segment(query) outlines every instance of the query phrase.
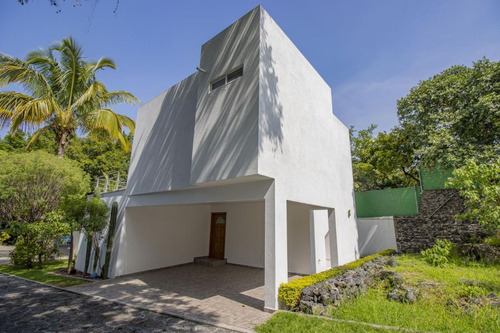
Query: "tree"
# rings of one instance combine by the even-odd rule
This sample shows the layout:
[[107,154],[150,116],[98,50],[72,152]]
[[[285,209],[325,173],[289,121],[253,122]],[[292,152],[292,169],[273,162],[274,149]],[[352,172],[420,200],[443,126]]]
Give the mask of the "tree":
[[133,135],[135,127],[134,121],[123,115],[117,114],[108,107],[120,103],[126,103],[135,104],[139,100],[129,93],[124,91],[108,91],[103,83],[97,80],[96,75],[98,71],[108,68],[116,69],[114,62],[108,58],[101,58],[96,62],[86,62],[81,47],[71,38],[65,38],[57,45],[44,50],[36,50],[28,54],[25,61],[5,55],[0,54],[0,88],[13,82],[22,85],[27,94],[10,91],[0,93],[0,126],[9,125],[10,134],[14,133],[21,125],[28,129],[37,129],[28,143],[28,147],[38,140],[42,134],[49,131],[54,134],[59,157],[63,157],[66,148],[71,139],[75,137],[77,130],[87,133],[92,132],[107,133],[110,138],[118,140],[125,150],[129,150],[130,144],[124,133],[124,129],[128,128]]
[[[87,273],[90,260],[90,256],[92,248],[94,249],[95,258],[94,259],[93,271],[96,272],[97,265],[100,260],[99,246],[103,236],[102,232],[108,223],[109,209],[106,203],[100,199],[98,195],[94,195],[90,200],[83,199],[75,201],[65,209],[67,215],[74,221],[73,230],[83,230],[87,240],[86,258],[85,263],[84,273]],[[68,264],[68,272],[71,268],[71,261]]]
[[452,169],[463,166],[470,158],[475,158],[480,162],[489,162],[500,153],[500,62],[492,62],[486,59],[473,63],[472,68],[464,66],[454,66],[427,80],[421,81],[417,87],[412,88],[409,94],[398,101],[399,129],[405,133],[408,145],[414,150],[414,162],[430,168],[438,164],[443,168]]
[[[57,13],[61,12],[61,8],[60,10],[59,7],[60,3],[66,1],[64,0],[48,0],[49,5],[58,8]],[[82,4],[81,0],[74,0],[73,5],[74,7],[81,6]],[[16,0],[22,5],[28,4],[31,1],[29,0]],[[120,0],[115,0],[116,2],[115,8],[112,12],[116,13],[118,9]],[[98,1],[99,0],[95,0],[92,2],[97,3]],[[88,0],[84,0],[82,1],[89,2],[89,0]]]
[[34,260],[38,259],[38,268],[43,268],[43,261],[47,260],[50,256],[55,255],[59,253],[56,243],[57,238],[66,234],[69,232],[68,224],[66,223],[61,215],[55,212],[50,212],[43,220],[32,223],[24,223],[15,221],[10,223],[10,230],[19,236],[15,244],[15,248],[11,256],[13,260],[14,264],[24,266],[32,269]]
[[76,162],[66,159],[62,159],[42,151],[37,151],[28,153],[6,153],[0,155],[0,216],[0,220],[6,224],[12,235],[17,236],[16,246],[13,258],[15,262],[31,267],[35,256],[39,261],[39,266],[43,265],[42,260],[54,253],[54,238],[69,232],[68,224],[61,218],[61,214],[55,211],[72,201],[84,199],[88,189],[89,179],[76,164]]
[[375,137],[373,132],[377,127],[372,124],[369,128],[355,132],[354,128],[351,128],[351,151],[353,167],[354,185],[356,191],[362,191],[387,188],[406,187],[418,184],[418,172],[412,160],[412,150],[408,147],[404,133],[397,129],[393,129],[390,133],[381,132]]
[[12,135],[7,135],[2,139],[0,139],[0,151],[5,152],[21,152],[38,150],[42,150],[52,154],[56,154],[57,152],[54,146],[54,137],[53,133],[49,132],[43,133],[34,144],[29,147],[29,149],[25,149],[31,139],[31,137],[28,133],[18,130]]
[[[100,176],[121,170],[127,170],[130,162],[130,152],[125,151],[116,143],[104,137],[92,134],[84,138],[75,138],[68,146],[65,156],[73,160],[77,161],[80,166],[90,177],[92,184]],[[124,178],[127,175],[123,174]]]
[[66,159],[61,159],[42,151],[37,151],[28,153],[13,153],[0,155],[0,220],[7,222],[15,221],[23,223],[34,223],[44,219],[47,214],[57,209],[62,202],[84,197],[88,190],[89,179],[75,163],[76,162]]
[[497,237],[500,237],[500,158],[497,157],[493,163],[487,164],[480,163],[475,159],[471,159],[462,167],[453,171],[453,178],[450,178],[447,185],[452,188],[458,189],[460,194],[465,200],[466,211],[457,217],[461,219],[478,221],[481,226],[497,232]]

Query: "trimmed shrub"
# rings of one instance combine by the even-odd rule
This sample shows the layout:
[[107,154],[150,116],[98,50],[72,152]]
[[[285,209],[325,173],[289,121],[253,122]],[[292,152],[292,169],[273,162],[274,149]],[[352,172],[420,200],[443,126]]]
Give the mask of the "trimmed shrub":
[[296,308],[298,306],[300,298],[300,294],[303,289],[307,287],[327,280],[343,274],[347,271],[358,268],[363,264],[372,260],[380,256],[388,255],[393,253],[396,251],[389,249],[357,260],[353,262],[341,266],[335,267],[329,270],[322,272],[302,277],[281,285],[279,289],[278,295],[280,306],[290,309]]

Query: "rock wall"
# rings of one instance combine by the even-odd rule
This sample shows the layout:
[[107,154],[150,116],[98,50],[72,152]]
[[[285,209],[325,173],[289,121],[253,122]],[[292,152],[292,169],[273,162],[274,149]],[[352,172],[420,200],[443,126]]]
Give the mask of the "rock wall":
[[350,270],[342,275],[326,281],[309,286],[302,290],[299,305],[299,310],[306,313],[323,314],[325,310],[328,306],[337,306],[346,300],[357,296],[365,292],[372,282],[374,277],[387,265],[395,264],[393,257],[379,257],[362,265],[362,266],[354,270]]
[[397,244],[399,252],[418,252],[434,245],[435,239],[447,239],[458,245],[469,242],[471,238],[476,237],[482,238],[486,236],[487,232],[475,222],[463,221],[454,220],[454,215],[462,213],[464,209],[464,199],[459,196],[456,190],[447,190],[427,190],[422,193],[421,201],[419,207],[419,214],[416,216],[394,217]]

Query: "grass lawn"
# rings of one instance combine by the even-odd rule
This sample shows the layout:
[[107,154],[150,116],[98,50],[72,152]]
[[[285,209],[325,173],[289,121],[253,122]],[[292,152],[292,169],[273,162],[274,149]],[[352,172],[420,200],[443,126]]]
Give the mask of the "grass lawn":
[[[489,265],[457,263],[448,265],[443,268],[429,266],[419,255],[402,255],[397,257],[398,266],[386,268],[397,272],[405,280],[404,284],[410,288],[420,289],[422,296],[413,304],[405,304],[386,299],[390,287],[383,282],[370,289],[366,294],[348,302],[337,308],[330,309],[329,315],[334,318],[352,320],[357,321],[424,331],[457,332],[500,332],[500,308],[489,305],[487,300],[483,305],[474,304],[476,300],[483,298],[493,292],[500,296],[500,265]],[[349,332],[390,332],[393,330],[374,329],[364,326],[326,321],[314,318],[301,317],[295,314],[279,313],[265,324],[256,329],[260,332],[326,332],[332,331]],[[468,285],[462,279],[480,281],[488,286]]]
[[60,287],[67,287],[87,283],[86,281],[52,274],[52,272],[60,268],[67,267],[67,260],[54,260],[50,261],[44,262],[44,268],[42,269],[34,268],[30,269],[22,268],[21,267],[9,264],[0,266],[0,272],[6,273],[18,276],[24,278],[32,280],[46,283],[52,285]]

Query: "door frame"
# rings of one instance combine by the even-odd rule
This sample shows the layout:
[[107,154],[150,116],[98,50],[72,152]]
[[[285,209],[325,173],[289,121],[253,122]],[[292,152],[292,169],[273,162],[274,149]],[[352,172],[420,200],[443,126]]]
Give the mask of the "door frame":
[[[227,216],[227,212],[212,212],[211,215],[210,240],[209,238],[209,257],[212,258],[220,259],[224,259],[225,255],[225,246],[226,234]],[[215,240],[215,222],[217,217],[223,215],[225,221],[224,226],[224,240],[222,244],[222,258],[218,258],[214,256],[213,249],[213,243]]]

